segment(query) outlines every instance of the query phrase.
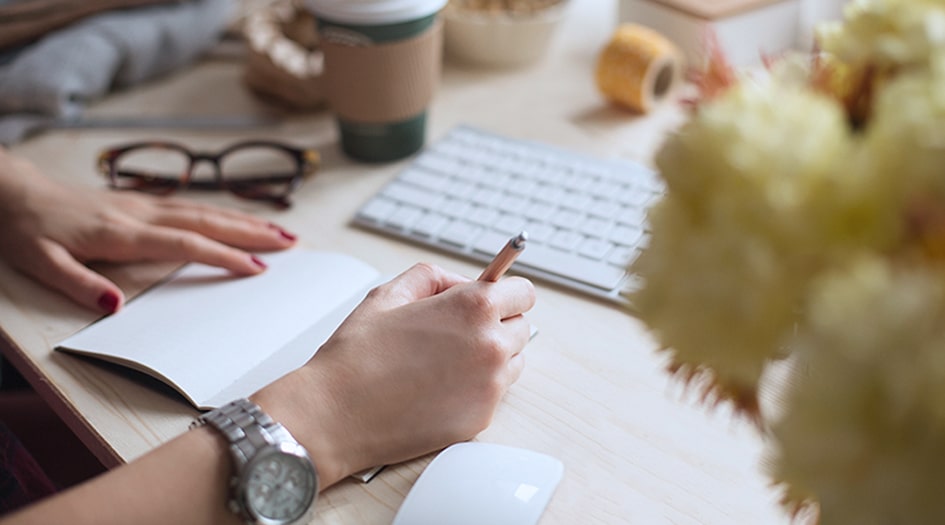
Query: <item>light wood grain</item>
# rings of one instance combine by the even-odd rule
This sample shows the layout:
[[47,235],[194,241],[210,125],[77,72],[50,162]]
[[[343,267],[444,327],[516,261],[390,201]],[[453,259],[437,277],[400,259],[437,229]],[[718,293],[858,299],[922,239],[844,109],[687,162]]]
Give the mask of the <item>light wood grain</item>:
[[[540,524],[788,524],[759,465],[763,442],[754,430],[722,409],[710,412],[701,407],[663,372],[663,360],[643,326],[621,309],[539,283],[537,305],[529,318],[541,331],[526,350],[527,368],[479,440],[530,448],[562,459],[566,473]],[[630,158],[648,163],[662,138],[685,118],[680,106],[670,103],[644,118],[610,107],[593,87],[595,58],[614,28],[616,5],[608,0],[582,0],[574,3],[547,59],[527,69],[494,71],[447,65],[430,117],[429,136],[433,140],[460,123],[604,157]],[[321,172],[302,187],[290,212],[278,212],[224,195],[199,196],[209,202],[240,208],[270,218],[301,234],[301,243],[314,248],[342,251],[363,259],[387,273],[398,272],[423,259],[475,277],[483,267],[348,226],[348,220],[362,203],[405,164],[363,165],[350,162],[340,154],[333,122],[326,113],[293,115],[277,126],[252,132],[57,131],[16,146],[14,152],[31,158],[50,176],[77,184],[103,185],[93,169],[95,155],[101,147],[136,138],[172,137],[201,147],[215,147],[249,135],[285,139],[319,147],[325,159]],[[8,341],[4,352],[29,365],[31,380],[93,451],[110,464],[129,461],[184,431],[195,412],[179,395],[139,376],[52,351],[54,343],[95,320],[95,315],[0,266],[0,319]],[[208,62],[144,87],[117,94],[91,109],[94,116],[260,113],[267,110],[241,86],[239,64]],[[429,457],[388,468],[367,485],[347,481],[322,494],[315,524],[388,524]],[[101,268],[133,296],[172,270],[173,265],[141,265]]]

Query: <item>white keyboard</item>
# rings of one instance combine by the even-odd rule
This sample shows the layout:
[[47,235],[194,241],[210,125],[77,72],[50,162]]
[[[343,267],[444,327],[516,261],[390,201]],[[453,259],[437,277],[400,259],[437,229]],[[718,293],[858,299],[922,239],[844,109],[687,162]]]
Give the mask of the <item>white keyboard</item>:
[[462,125],[428,147],[396,177],[361,207],[352,221],[357,225],[488,264],[509,238],[524,230],[528,233],[527,246],[513,266],[511,272],[560,285],[598,297],[626,304],[626,293],[634,288],[634,278],[625,271],[648,239],[646,208],[663,192],[663,183],[650,168],[627,161],[603,160],[543,144],[504,137]]

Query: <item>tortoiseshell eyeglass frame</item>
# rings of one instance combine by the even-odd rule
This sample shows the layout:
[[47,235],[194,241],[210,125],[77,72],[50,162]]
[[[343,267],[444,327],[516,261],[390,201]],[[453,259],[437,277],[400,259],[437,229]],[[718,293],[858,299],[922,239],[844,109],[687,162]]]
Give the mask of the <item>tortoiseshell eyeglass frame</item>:
[[[118,189],[133,189],[149,193],[165,195],[184,188],[207,190],[227,190],[242,198],[270,202],[281,210],[291,206],[290,194],[298,188],[302,180],[312,175],[321,163],[319,153],[314,149],[296,147],[282,142],[261,140],[249,140],[232,144],[215,153],[193,150],[181,144],[169,141],[144,141],[125,144],[105,149],[99,154],[97,165],[100,172],[108,178],[110,187]],[[296,168],[293,173],[280,173],[249,178],[227,179],[221,170],[221,160],[233,152],[251,148],[267,148],[279,150],[287,154],[295,161]],[[148,149],[159,149],[176,151],[189,158],[186,171],[175,178],[144,172],[120,170],[118,160],[126,153]],[[215,167],[213,180],[193,180],[194,169],[200,161],[207,161]],[[285,191],[278,194],[267,193],[261,189],[273,184],[285,184]],[[131,187],[127,183],[128,179],[133,179]]]

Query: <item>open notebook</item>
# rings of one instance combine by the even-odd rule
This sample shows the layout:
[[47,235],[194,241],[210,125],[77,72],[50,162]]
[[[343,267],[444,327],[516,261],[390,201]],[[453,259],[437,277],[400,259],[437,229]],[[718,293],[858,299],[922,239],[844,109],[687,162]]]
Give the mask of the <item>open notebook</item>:
[[259,275],[246,278],[235,277],[224,270],[198,264],[187,265],[167,279],[128,303],[120,312],[102,319],[61,342],[56,349],[97,357],[147,373],[175,388],[197,408],[210,409],[251,394],[308,361],[372,287],[383,281],[376,269],[357,259],[343,254],[299,249],[261,256],[270,268]]

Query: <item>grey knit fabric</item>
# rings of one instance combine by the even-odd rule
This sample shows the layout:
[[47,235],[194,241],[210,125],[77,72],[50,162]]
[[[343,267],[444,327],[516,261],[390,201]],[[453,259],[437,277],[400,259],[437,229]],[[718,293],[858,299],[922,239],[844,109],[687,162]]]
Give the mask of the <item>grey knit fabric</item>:
[[178,68],[192,61],[216,42],[229,20],[233,4],[231,0],[192,0],[183,2],[107,12],[86,18],[70,26],[51,33],[34,43],[0,56],[0,145],[13,143],[59,119],[78,119],[86,105],[112,90],[127,87]]

